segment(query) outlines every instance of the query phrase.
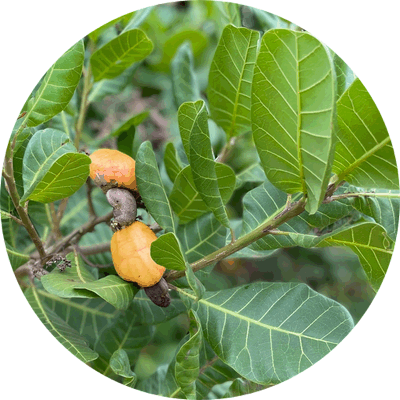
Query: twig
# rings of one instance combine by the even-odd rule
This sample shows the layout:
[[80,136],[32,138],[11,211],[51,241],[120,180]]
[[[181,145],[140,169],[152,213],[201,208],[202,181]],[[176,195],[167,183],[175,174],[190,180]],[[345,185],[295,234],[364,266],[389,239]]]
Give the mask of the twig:
[[400,199],[400,194],[398,193],[385,193],[365,192],[361,192],[357,193],[346,193],[338,195],[334,195],[326,198],[324,199],[323,203],[330,203],[330,202],[339,200],[347,198],[368,197],[372,197],[377,198],[379,197],[384,198],[391,198]]
[[6,217],[11,219],[15,221],[17,223],[22,226],[24,226],[23,222],[20,219],[9,213],[2,211],[2,215],[6,216]]
[[90,177],[89,177],[86,182],[87,192],[88,207],[89,211],[89,216],[92,218],[98,217],[95,211],[92,199],[92,193],[93,187],[92,182]]
[[224,163],[228,159],[231,152],[236,142],[236,137],[232,137],[229,141],[229,142],[225,144],[215,161],[220,163]]
[[113,263],[105,264],[95,264],[90,261],[85,255],[80,247],[76,246],[74,246],[84,261],[85,263],[94,268],[108,268],[113,266]]

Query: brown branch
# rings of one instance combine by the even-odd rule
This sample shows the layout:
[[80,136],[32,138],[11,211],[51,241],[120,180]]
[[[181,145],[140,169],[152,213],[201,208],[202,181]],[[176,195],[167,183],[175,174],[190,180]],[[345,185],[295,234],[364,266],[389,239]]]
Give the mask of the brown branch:
[[89,211],[89,216],[92,218],[98,217],[95,211],[92,199],[92,194],[93,186],[92,181],[90,177],[89,176],[86,182],[87,192],[88,207]]

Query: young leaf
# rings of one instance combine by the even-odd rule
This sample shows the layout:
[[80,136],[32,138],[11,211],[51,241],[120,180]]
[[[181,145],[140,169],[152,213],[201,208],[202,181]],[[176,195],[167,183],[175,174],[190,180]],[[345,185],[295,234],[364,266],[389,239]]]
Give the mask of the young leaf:
[[46,122],[66,108],[70,101],[79,82],[81,76],[84,59],[84,45],[82,40],[78,42],[59,58],[46,74],[40,86],[33,97],[29,100],[28,104],[27,113],[24,119],[28,126],[33,127]]
[[171,74],[173,90],[175,98],[176,106],[179,107],[183,102],[197,101],[200,97],[200,92],[194,70],[194,65],[193,54],[190,42],[184,42],[178,49],[174,57],[171,62]]
[[394,152],[386,126],[373,100],[359,79],[356,79],[337,102],[337,112],[339,128],[333,170],[337,175],[337,182],[345,180],[356,186],[398,190],[399,186],[398,174]]
[[252,123],[254,140],[264,169],[269,180],[278,188],[288,193],[302,192],[307,195],[307,212],[315,213],[325,194],[331,172],[334,150],[335,83],[333,67],[328,51],[323,44],[307,33],[281,29],[273,29],[264,34],[255,68],[252,89]]
[[192,309],[189,313],[190,317],[190,339],[182,345],[176,356],[175,371],[175,377],[177,384],[178,384],[188,400],[196,400],[196,382],[199,372],[199,355],[202,343],[202,328],[197,314]]
[[77,153],[75,147],[70,143],[67,135],[60,131],[49,128],[36,132],[28,144],[24,154],[23,163],[23,172],[24,194],[20,201],[33,200],[45,203],[52,202],[70,196],[78,190],[85,182],[89,174],[89,170],[90,158],[84,154]]
[[167,232],[174,232],[175,230],[173,213],[166,193],[163,185],[155,156],[152,147],[151,142],[147,141],[140,145],[136,158],[136,176],[138,189],[149,212],[157,223]]
[[120,34],[120,35],[103,46],[92,54],[90,61],[95,82],[105,78],[109,80],[118,76],[134,63],[142,60],[152,52],[153,48],[153,44],[143,31],[138,29],[133,29]]
[[[189,222],[203,214],[207,213],[209,210],[206,204],[203,200],[198,191],[193,180],[192,171],[191,166],[186,166],[176,177],[173,188],[170,195],[171,206],[179,218],[180,224],[185,224]],[[223,203],[226,204],[231,197],[235,186],[235,175],[232,169],[225,164],[215,163],[215,169],[219,190]]]
[[209,75],[208,96],[210,107],[211,118],[220,126],[224,129],[229,138],[251,130],[250,110],[251,102],[251,84],[253,77],[254,66],[257,54],[257,43],[259,39],[259,32],[250,30],[246,28],[237,28],[232,25],[227,25],[223,31],[212,62]]
[[160,236],[151,245],[151,258],[158,264],[163,266],[168,269],[173,270],[185,270],[185,260],[178,240],[174,233],[170,232]]
[[[344,307],[332,300],[314,291],[304,284],[292,283],[275,283],[257,282],[248,285],[216,292],[206,292],[205,296],[193,305],[204,331],[205,338],[220,358],[246,379],[262,384],[279,383],[305,370],[327,354],[350,332],[354,324],[350,315]],[[193,298],[192,294],[180,290],[181,294]]]
[[44,304],[39,296],[36,288],[32,286],[25,291],[24,294],[32,308],[41,321],[56,339],[73,354],[79,359],[87,363],[98,358],[99,355],[89,347],[84,339],[80,336],[76,330],[71,327]]
[[192,122],[193,126],[190,132],[189,140],[190,154],[189,159],[194,183],[201,197],[208,207],[214,214],[219,221],[225,226],[229,228],[229,221],[218,185],[215,163],[208,128],[208,116],[204,101],[201,100],[194,103],[184,103],[191,106],[197,111]]
[[214,5],[219,11],[221,15],[220,22],[224,25],[231,24],[237,26],[241,26],[241,20],[239,8],[239,5],[235,3],[227,2],[222,2],[218,1],[213,3]]
[[127,353],[122,349],[117,349],[113,354],[110,359],[110,366],[115,374],[124,378],[123,384],[130,387],[134,387],[136,383],[137,379],[136,374],[132,371]]
[[188,262],[186,266],[186,270],[185,274],[189,285],[191,289],[192,289],[196,296],[196,301],[197,301],[202,298],[205,292],[205,288],[201,282],[196,276],[193,271],[189,263],[188,265]]

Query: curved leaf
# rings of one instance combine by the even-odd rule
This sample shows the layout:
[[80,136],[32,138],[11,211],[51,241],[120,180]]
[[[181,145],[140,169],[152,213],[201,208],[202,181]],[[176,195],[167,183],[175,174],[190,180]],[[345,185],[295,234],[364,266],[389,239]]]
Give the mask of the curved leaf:
[[36,92],[33,98],[29,100],[28,104],[27,113],[24,119],[29,127],[36,126],[49,120],[54,116],[66,108],[70,101],[79,82],[81,76],[84,59],[84,45],[82,40],[78,42],[59,58],[46,74],[39,88]]
[[335,78],[332,63],[327,49],[318,40],[307,33],[281,29],[273,29],[264,34],[255,68],[252,89],[252,122],[254,139],[264,169],[269,180],[278,188],[288,193],[302,192],[307,195],[307,210],[311,213],[315,213],[324,196],[331,172],[334,150]]
[[89,170],[90,158],[84,154],[77,153],[75,148],[69,141],[69,137],[64,133],[54,129],[48,128],[41,131],[36,132],[29,142],[24,155],[23,162],[23,172],[24,194],[20,201],[33,200],[46,203],[68,197],[77,191],[85,182],[89,174]]
[[110,366],[113,371],[116,375],[121,376],[124,378],[123,384],[130,387],[134,387],[137,380],[136,374],[132,371],[127,353],[123,349],[119,349],[114,352],[110,359]]
[[178,157],[176,150],[172,142],[168,142],[166,146],[164,154],[164,163],[168,176],[171,180],[174,183],[179,173],[182,169],[183,168]]
[[251,130],[250,110],[251,102],[251,84],[253,77],[254,66],[257,54],[257,43],[259,39],[259,32],[250,30],[246,28],[237,28],[231,25],[227,25],[223,31],[211,65],[209,74],[208,97],[210,108],[211,117],[216,123],[224,129],[228,137],[234,136]]
[[[314,291],[304,284],[290,283],[273,283],[257,282],[246,286],[214,292],[208,292],[194,306],[204,330],[205,338],[219,357],[246,379],[262,384],[279,383],[301,372],[318,361],[333,349],[350,331],[354,324],[348,311],[338,303]],[[180,290],[184,295],[194,298],[192,294]]]
[[153,44],[143,31],[138,29],[133,29],[123,33],[103,46],[92,54],[90,61],[95,82],[105,78],[110,79],[115,78],[123,72],[134,63],[142,60],[152,52],[153,48]]
[[185,105],[194,108],[196,112],[193,120],[191,116],[186,115],[193,127],[190,133],[189,139],[190,155],[189,159],[192,173],[193,181],[201,197],[208,207],[214,214],[219,221],[225,226],[229,228],[229,220],[227,216],[225,208],[218,185],[216,170],[216,162],[215,164],[208,128],[208,116],[204,101],[202,100],[193,103],[185,103],[181,108]]
[[187,399],[196,400],[196,383],[199,373],[199,355],[202,343],[202,328],[198,316],[192,309],[189,313],[190,317],[190,337],[188,341],[181,346],[176,356],[175,371],[175,378],[177,383],[185,395]]
[[388,132],[381,116],[373,100],[359,79],[356,79],[337,102],[337,112],[339,128],[333,170],[337,175],[337,181],[345,180],[357,186],[387,189],[399,189],[399,180],[395,156]]
[[169,231],[174,232],[175,230],[173,212],[163,185],[155,156],[150,142],[146,141],[139,146],[136,158],[136,176],[138,189],[148,210],[156,222],[167,232]]

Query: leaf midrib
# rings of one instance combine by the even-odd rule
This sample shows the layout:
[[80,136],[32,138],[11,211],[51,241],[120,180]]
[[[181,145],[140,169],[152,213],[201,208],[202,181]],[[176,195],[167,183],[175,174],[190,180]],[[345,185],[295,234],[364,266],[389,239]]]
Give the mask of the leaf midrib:
[[[338,343],[316,338],[298,333],[285,330],[280,328],[265,324],[259,321],[251,319],[242,315],[221,307],[211,302],[209,302],[203,298],[203,299],[198,300],[199,303],[203,303],[206,307],[210,307],[225,314],[229,315],[247,322],[249,324],[254,324],[260,326],[269,330],[279,332],[284,334],[296,336],[300,338],[308,339],[325,343],[330,344],[337,345]],[[178,289],[179,292],[191,298],[196,301],[197,297],[181,289]]]

